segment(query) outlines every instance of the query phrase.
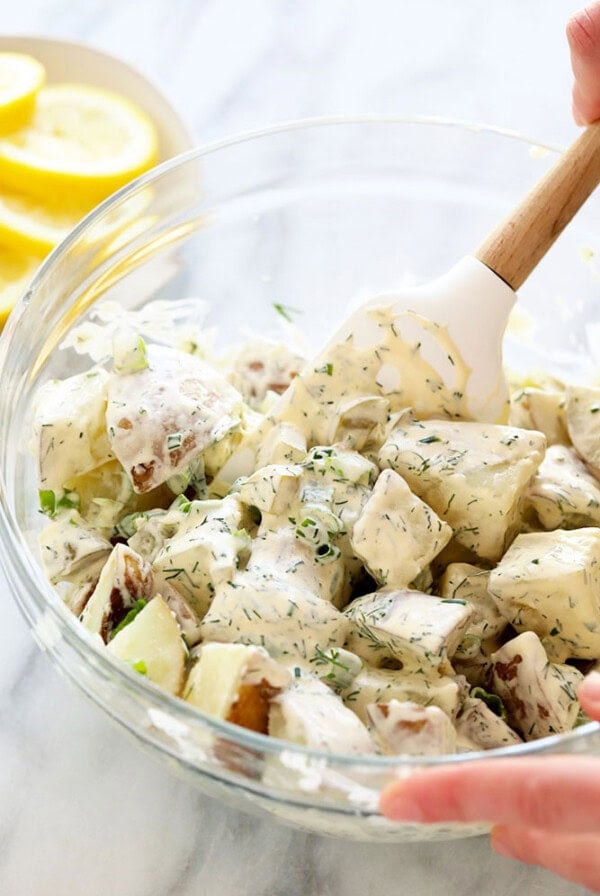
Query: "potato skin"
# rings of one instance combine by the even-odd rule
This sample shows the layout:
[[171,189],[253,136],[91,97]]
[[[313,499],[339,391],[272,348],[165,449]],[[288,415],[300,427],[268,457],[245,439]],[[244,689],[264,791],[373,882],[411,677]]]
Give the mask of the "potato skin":
[[268,734],[269,705],[272,698],[278,693],[278,689],[273,687],[264,678],[257,684],[244,684],[240,687],[236,701],[232,705],[226,720],[259,733]]

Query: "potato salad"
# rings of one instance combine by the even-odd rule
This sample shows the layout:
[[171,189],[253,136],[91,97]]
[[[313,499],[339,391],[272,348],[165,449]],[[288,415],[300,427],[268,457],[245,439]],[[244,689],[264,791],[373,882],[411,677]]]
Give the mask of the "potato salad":
[[167,345],[123,325],[112,336],[109,350],[83,372],[45,383],[37,394],[33,438],[45,526],[40,535],[41,559],[48,578],[94,642],[139,675],[209,716],[296,744],[346,754],[437,755],[504,747],[568,731],[585,721],[576,698],[582,676],[600,661],[600,389],[569,386],[548,378],[513,384],[510,405],[501,424],[471,420],[460,383],[468,374],[448,347],[448,358],[458,373],[451,391],[395,320],[390,306],[370,311],[378,336],[375,344],[361,349],[352,334],[310,362],[285,345],[257,338],[221,357],[191,341]]

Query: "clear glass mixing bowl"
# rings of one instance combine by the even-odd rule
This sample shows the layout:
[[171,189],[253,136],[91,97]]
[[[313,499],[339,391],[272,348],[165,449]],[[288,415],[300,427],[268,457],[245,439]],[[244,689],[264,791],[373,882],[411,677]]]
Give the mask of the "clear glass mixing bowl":
[[[56,352],[65,335],[99,302],[113,300],[133,309],[152,299],[172,300],[193,295],[210,303],[209,325],[216,324],[225,344],[242,328],[277,335],[281,322],[272,305],[282,302],[304,312],[296,320],[310,341],[317,346],[354,303],[377,292],[392,290],[408,280],[427,280],[447,270],[460,256],[474,250],[489,230],[551,163],[554,151],[497,129],[434,119],[374,118],[299,122],[221,142],[166,163],[114,196],[89,216],[45,262],[11,318],[0,342],[0,554],[8,582],[38,644],[79,688],[152,751],[202,789],[242,809],[267,812],[307,830],[352,838],[397,841],[465,836],[477,830],[466,826],[429,827],[390,824],[377,814],[377,794],[385,783],[422,765],[480,761],[487,753],[437,759],[365,758],[320,753],[261,736],[202,715],[184,703],[170,697],[96,648],[47,582],[39,565],[35,533],[42,527],[33,459],[29,451],[32,398],[41,381],[82,370],[88,362],[72,350]],[[588,376],[597,352],[594,323],[598,281],[591,252],[599,218],[599,199],[592,199],[522,290],[521,306],[526,312],[505,350],[512,365],[548,368],[557,373]],[[570,734],[496,752],[507,757],[555,752],[594,752],[600,744],[600,725],[588,724]]]

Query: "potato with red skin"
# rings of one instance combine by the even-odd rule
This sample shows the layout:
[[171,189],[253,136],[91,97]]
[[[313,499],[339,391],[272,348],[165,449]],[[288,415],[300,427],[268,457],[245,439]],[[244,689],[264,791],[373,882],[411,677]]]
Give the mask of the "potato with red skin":
[[540,640],[534,632],[526,632],[508,642],[492,655],[493,667],[493,690],[502,699],[507,711],[509,724],[520,732],[526,741],[571,730],[576,722],[579,709],[577,698],[577,687],[583,679],[582,673],[572,666],[550,663]]
[[187,654],[176,619],[161,596],[157,595],[120,631],[114,636],[107,646],[108,651],[125,662],[138,672],[171,694],[179,695],[183,686],[185,666]]
[[272,659],[264,649],[251,645],[216,643],[202,645],[194,656],[192,665],[185,686],[183,696],[188,703],[207,714],[264,734],[268,732],[268,720],[270,704],[274,697],[287,687],[291,679],[290,671]]
[[185,468],[196,456],[240,425],[243,402],[238,392],[211,366],[195,357],[168,347],[149,345],[147,349],[147,366],[130,372],[111,372],[107,389],[106,427],[111,450],[127,472],[137,493],[145,493],[157,487]]
[[102,570],[97,584],[82,613],[81,620],[85,628],[92,633],[99,634],[105,643],[109,641],[112,632],[123,620],[129,611],[135,607],[138,601],[149,601],[153,593],[153,579],[150,565],[139,555],[126,545],[117,544],[113,549]]

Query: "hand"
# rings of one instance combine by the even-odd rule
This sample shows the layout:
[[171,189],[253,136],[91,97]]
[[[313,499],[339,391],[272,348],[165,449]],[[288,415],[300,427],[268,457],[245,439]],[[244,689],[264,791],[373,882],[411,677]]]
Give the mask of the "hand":
[[[392,784],[381,794],[380,807],[382,814],[393,820],[429,823],[453,821],[494,823],[490,844],[499,854],[528,863],[541,865],[572,881],[600,892],[600,759],[569,755],[532,758],[498,759],[471,763],[467,762],[436,769],[419,771],[409,778]],[[600,673],[591,673],[579,687],[579,698],[583,709],[592,719],[600,720]]]
[[[472,763],[468,762],[417,772],[409,778],[390,785],[380,796],[381,813],[392,820],[423,823],[466,822],[487,822],[492,824],[491,845],[501,855],[545,867],[574,882],[600,892],[600,759],[565,755],[534,758],[500,759]],[[600,0],[596,1],[570,18],[567,33],[575,82],[573,89],[573,115],[579,125],[600,119]],[[580,704],[591,719],[600,720],[600,673],[591,673],[579,688]]]
[[600,118],[600,2],[594,2],[574,15],[569,21],[566,30],[571,56],[571,63],[575,80],[573,88],[573,115],[577,124],[585,124]]

